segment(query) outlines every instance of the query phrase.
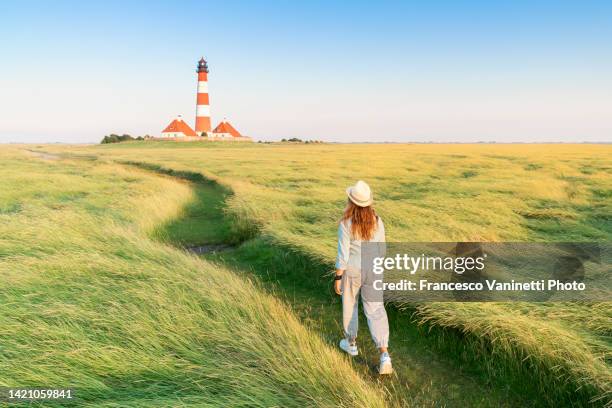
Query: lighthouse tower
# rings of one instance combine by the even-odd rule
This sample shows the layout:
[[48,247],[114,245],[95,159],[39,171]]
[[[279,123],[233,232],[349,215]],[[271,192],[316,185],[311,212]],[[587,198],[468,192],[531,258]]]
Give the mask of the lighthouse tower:
[[212,129],[211,124],[209,100],[207,74],[209,73],[207,62],[202,56],[198,63],[196,71],[198,75],[197,99],[196,114],[195,131],[198,136],[202,136],[203,133],[209,133]]

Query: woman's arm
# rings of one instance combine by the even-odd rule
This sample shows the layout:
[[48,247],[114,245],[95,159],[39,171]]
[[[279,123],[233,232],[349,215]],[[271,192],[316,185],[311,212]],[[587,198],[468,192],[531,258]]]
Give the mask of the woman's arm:
[[336,269],[343,271],[347,269],[348,261],[350,250],[350,233],[347,226],[345,222],[340,222],[338,229],[338,241],[336,263]]
[[338,242],[336,262],[336,267],[334,285],[335,292],[339,295],[341,294],[341,287],[340,280],[336,277],[341,277],[346,269],[347,269],[348,259],[350,251],[350,234],[347,226],[345,222],[340,222],[338,229]]
[[383,257],[387,256],[386,255],[386,234],[384,225],[383,220],[379,218],[378,226],[379,230],[377,235],[379,235],[378,240],[379,244],[378,248],[379,252],[378,256]]

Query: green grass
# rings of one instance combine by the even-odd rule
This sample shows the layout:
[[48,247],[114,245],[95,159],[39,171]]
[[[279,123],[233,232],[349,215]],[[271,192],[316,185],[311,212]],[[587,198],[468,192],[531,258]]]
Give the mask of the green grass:
[[[132,143],[127,145],[96,147],[49,147],[45,149],[115,161],[137,161],[178,172],[199,173],[231,190],[225,209],[230,225],[246,237],[257,233],[272,247],[306,255],[311,262],[332,266],[336,224],[345,201],[343,189],[361,177],[374,187],[377,210],[385,220],[389,241],[610,241],[612,205],[609,199],[612,183],[609,145],[245,145],[158,143]],[[602,405],[611,400],[610,339],[610,303],[584,308],[566,304],[453,304],[410,305],[402,317],[407,339],[416,326],[410,320],[420,322],[430,335],[422,335],[432,347],[466,365],[477,367],[482,376],[497,384],[516,380],[516,388],[525,383],[525,391],[542,405]],[[316,302],[317,288],[295,283],[295,292],[304,290]],[[314,281],[321,279],[320,270],[306,271]],[[417,363],[407,360],[406,368]]]
[[[387,389],[387,402],[401,406],[485,406],[496,407],[523,404],[527,401],[517,390],[504,386],[488,384],[487,379],[478,376],[475,367],[454,364],[457,360],[438,355],[430,348],[424,332],[417,326],[404,324],[406,316],[392,307],[389,312],[393,326],[391,331],[397,375],[390,379],[379,380],[375,368],[378,358],[378,353],[370,342],[365,319],[360,315],[361,355],[355,359],[355,367],[364,378]],[[205,255],[205,258],[223,266],[248,279],[254,276],[268,292],[290,304],[294,312],[306,326],[322,335],[323,339],[330,344],[336,344],[342,331],[338,318],[340,309],[339,297],[332,293],[329,278],[329,266],[287,247],[281,247],[261,237],[250,238],[246,236],[242,240],[249,240],[234,249]],[[225,189],[207,181],[202,182],[197,175],[181,174],[180,179],[194,180],[193,189],[200,192],[195,196],[201,203],[190,203],[177,219],[156,231],[162,236],[169,236],[164,227],[174,231],[174,225],[189,225],[196,235],[189,233],[175,244],[193,246],[204,243],[222,242],[226,237],[227,216],[221,206],[210,207],[207,203],[218,203],[231,197]],[[168,169],[131,163],[133,165],[163,174],[174,175]],[[209,219],[214,219],[217,224],[211,225]]]
[[[531,374],[539,371],[540,376],[547,374],[538,364],[510,347],[500,347],[501,340],[489,345],[488,340],[463,330],[442,330],[435,326],[410,324],[409,315],[399,309],[389,308],[392,325],[391,336],[398,377],[383,384],[389,389],[390,400],[401,405],[425,405],[433,401],[437,404],[456,406],[511,406],[528,404],[538,406],[556,405],[561,398],[571,401],[589,400],[595,390],[587,385],[577,392],[574,384],[558,380],[559,370],[534,382]],[[240,273],[255,274],[266,287],[272,285],[271,292],[287,300],[304,323],[324,334],[326,340],[333,345],[341,331],[338,318],[340,305],[337,297],[330,292],[329,267],[318,260],[296,250],[265,238],[256,238],[234,250],[208,257],[227,266]],[[576,317],[574,325],[594,322],[593,317],[603,317],[595,327],[584,328],[598,330],[603,336],[608,335],[610,308],[603,308],[601,315],[591,313],[591,307],[571,304],[572,316]],[[373,367],[377,354],[369,341],[365,321],[361,321],[360,337],[365,340],[365,358],[356,359],[365,367]],[[539,311],[546,318],[543,306],[554,309],[554,313],[565,313],[559,304],[523,304],[519,306],[530,319]],[[475,316],[474,322],[485,322],[488,314],[496,312],[499,306],[508,306],[508,314],[517,311],[516,305],[479,305],[480,316]],[[542,395],[542,388],[552,383],[559,383],[563,388],[550,395]],[[187,214],[180,222],[198,224],[199,214]],[[365,369],[363,374],[376,382],[375,372]],[[219,189],[209,185],[199,186],[219,195]],[[510,339],[516,337],[513,333],[502,333],[499,338]],[[409,314],[422,311],[410,307]],[[471,324],[470,317],[466,317],[466,328]],[[217,220],[223,220],[224,214],[218,213]],[[206,212],[205,205],[198,207]],[[203,241],[196,237],[194,243]],[[580,309],[582,316],[575,310]],[[605,352],[605,343],[601,351]]]
[[[388,311],[391,324],[391,341],[396,375],[391,378],[380,379],[376,372],[378,353],[371,342],[365,318],[360,315],[360,329],[359,334],[360,356],[354,359],[356,368],[364,378],[387,388],[388,401],[399,406],[471,406],[494,407],[524,405],[528,398],[516,389],[499,384],[493,384],[480,374],[477,367],[457,360],[434,349],[426,335],[417,325],[407,323],[410,319],[401,311],[389,306]],[[245,276],[255,275],[270,292],[288,302],[304,324],[321,334],[328,344],[336,344],[341,336],[342,330],[339,319],[341,307],[338,297],[332,293],[327,268],[306,256],[295,253],[289,248],[284,248],[258,237],[234,250],[211,255],[207,257]]]
[[[301,323],[288,306],[265,292],[248,279],[154,239],[163,224],[175,235],[184,230],[171,222],[190,212],[189,205],[201,199],[188,183],[100,161],[41,160],[11,147],[1,149],[0,207],[12,209],[0,214],[0,304],[0,386],[23,387],[74,387],[79,406],[335,406],[384,406],[382,390],[363,380],[346,359]],[[208,226],[211,220],[198,220]]]

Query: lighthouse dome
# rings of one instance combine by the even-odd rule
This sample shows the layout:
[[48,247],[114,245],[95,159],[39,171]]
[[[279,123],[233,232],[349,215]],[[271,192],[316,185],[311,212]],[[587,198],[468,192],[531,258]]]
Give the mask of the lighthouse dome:
[[207,62],[202,56],[201,58],[198,62],[196,72],[204,72],[208,73],[209,72]]

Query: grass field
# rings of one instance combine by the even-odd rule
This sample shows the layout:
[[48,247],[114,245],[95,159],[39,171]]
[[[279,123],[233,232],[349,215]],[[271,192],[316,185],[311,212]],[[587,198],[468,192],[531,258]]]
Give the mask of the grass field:
[[88,161],[55,160],[35,157],[22,150],[2,147],[0,165],[3,174],[0,191],[0,303],[0,386],[75,387],[80,406],[262,406],[319,405],[326,406],[385,405],[381,390],[358,375],[347,360],[300,323],[287,306],[261,290],[256,284],[223,268],[156,241],[159,227],[178,217],[184,206],[194,201],[193,190],[187,184],[121,166]]
[[[540,304],[511,303],[398,305],[391,313],[393,327],[391,349],[399,376],[381,384],[331,350],[340,331],[337,321],[338,306],[326,290],[334,253],[336,224],[345,202],[344,188],[361,177],[374,187],[377,210],[386,222],[388,241],[609,241],[612,236],[612,147],[583,145],[252,145],[133,143],[111,146],[42,146],[29,148],[57,153],[73,160],[18,159],[26,153],[16,148],[7,153],[15,162],[7,173],[10,191],[27,191],[16,197],[4,194],[1,211],[10,228],[3,236],[41,238],[42,253],[77,245],[73,240],[88,241],[76,254],[105,253],[110,245],[105,218],[113,219],[113,231],[131,231],[135,254],[116,256],[127,272],[131,265],[160,277],[171,271],[193,279],[194,270],[207,267],[231,281],[254,290],[276,309],[257,310],[264,332],[280,308],[296,326],[290,328],[330,349],[326,354],[341,362],[327,368],[328,361],[301,361],[292,370],[326,369],[331,377],[338,371],[351,378],[350,405],[393,403],[424,405],[518,405],[530,400],[532,405],[604,405],[612,401],[610,360],[612,305]],[[59,276],[80,265],[79,258],[43,259],[22,240],[22,247],[0,249],[1,259],[10,257],[9,281],[44,279],[37,272],[51,268]],[[79,222],[54,224],[57,210],[44,207],[44,213],[24,213],[24,208],[47,197],[46,189],[68,189],[57,196],[61,213],[92,216],[91,239],[81,238]],[[197,244],[215,242],[239,242],[251,239],[236,250],[200,261],[162,244]],[[307,380],[303,372],[298,378],[306,389],[284,389],[288,396],[278,404],[307,399],[320,403],[330,377],[318,375]],[[41,311],[36,295],[26,300],[14,294],[6,301],[36,317]],[[254,352],[253,382],[266,381],[268,357]],[[52,343],[26,332],[12,348],[25,353],[30,345],[44,344],[52,348]],[[185,184],[159,174],[186,178],[203,187],[211,179],[220,185],[186,190]],[[155,191],[140,191],[147,183],[126,181],[134,177],[161,183]],[[42,166],[38,183],[30,182],[28,167]],[[249,311],[253,303],[242,304],[230,296],[222,301]],[[328,402],[336,405],[345,389],[333,389]],[[117,179],[98,185],[102,168]],[[104,380],[113,366],[102,361],[90,364],[108,369],[99,374]],[[196,286],[191,296],[213,296]],[[44,275],[45,287],[52,287],[54,274]],[[262,391],[260,402],[265,405],[274,398]],[[132,315],[132,320],[150,322],[151,316]],[[236,401],[254,390],[237,390]],[[30,271],[31,278],[23,278],[15,270]],[[185,263],[185,271],[174,264],[174,257]],[[0,378],[6,384],[20,372]],[[89,288],[104,286],[104,282],[86,283]],[[133,286],[126,280],[121,288],[130,292]],[[167,375],[186,374],[177,367]],[[85,184],[80,176],[94,171]],[[0,295],[11,296],[11,284]],[[210,347],[219,347],[217,339],[210,339]],[[28,225],[34,217],[45,222]],[[285,376],[269,386],[284,384]],[[81,309],[65,308],[77,316]],[[205,327],[217,320],[197,322]],[[166,302],[178,295],[168,292]],[[59,174],[50,173],[46,167],[53,167]],[[237,333],[226,333],[225,342]],[[160,335],[148,332],[141,337]],[[140,296],[153,288],[145,287]]]

